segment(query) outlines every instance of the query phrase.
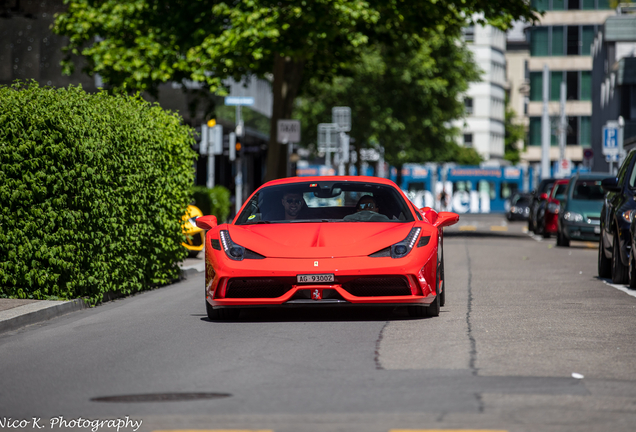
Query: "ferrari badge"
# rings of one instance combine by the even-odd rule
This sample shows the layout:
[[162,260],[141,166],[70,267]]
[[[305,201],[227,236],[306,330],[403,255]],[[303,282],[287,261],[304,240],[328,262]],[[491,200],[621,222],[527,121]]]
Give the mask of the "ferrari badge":
[[322,290],[316,289],[312,292],[312,299],[315,300],[321,300],[322,298]]

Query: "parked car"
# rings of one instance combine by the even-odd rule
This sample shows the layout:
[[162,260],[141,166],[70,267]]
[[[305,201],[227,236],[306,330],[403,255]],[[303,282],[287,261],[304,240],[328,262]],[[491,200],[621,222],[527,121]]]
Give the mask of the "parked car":
[[540,212],[543,217],[543,212],[548,193],[551,189],[556,179],[552,178],[541,180],[538,187],[532,194],[532,201],[531,201],[528,219],[528,230],[537,234],[542,234],[537,231],[537,222]]
[[567,179],[561,179],[555,181],[546,201],[546,203],[543,218],[538,221],[540,232],[544,238],[549,238],[552,234],[556,234],[557,230],[557,218],[560,210],[561,202],[566,198],[566,191],[569,180]]
[[604,192],[601,186],[601,180],[606,178],[607,174],[597,173],[576,173],[569,181],[567,188],[565,201],[562,205],[558,216],[557,237],[557,246],[569,247],[571,240],[584,240],[598,242],[600,235],[600,216],[604,198]]
[[510,200],[510,204],[509,208],[506,213],[506,217],[509,221],[518,220],[528,220],[530,208],[530,206],[532,199],[532,194],[528,193],[515,193]]
[[620,167],[617,176],[602,180],[601,185],[606,194],[603,207],[601,211],[599,247],[598,256],[598,277],[611,278],[614,283],[627,283],[629,279],[629,265],[631,258],[632,235],[630,229],[632,218],[632,211],[636,209],[636,203],[634,199],[636,187],[636,172],[635,168],[636,156],[636,150],[630,150]]

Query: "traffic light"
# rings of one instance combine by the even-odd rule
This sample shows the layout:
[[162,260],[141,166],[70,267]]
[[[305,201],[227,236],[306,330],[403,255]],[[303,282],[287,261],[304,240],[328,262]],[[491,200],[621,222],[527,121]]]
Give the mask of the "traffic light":
[[240,156],[242,148],[242,144],[241,144],[240,140],[234,132],[229,133],[229,157],[230,161],[234,161],[238,155],[239,156]]

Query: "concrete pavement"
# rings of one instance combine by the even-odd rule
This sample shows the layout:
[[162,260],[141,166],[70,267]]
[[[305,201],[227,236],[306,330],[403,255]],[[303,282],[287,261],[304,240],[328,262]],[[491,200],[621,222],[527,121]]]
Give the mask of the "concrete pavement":
[[[0,298],[0,333],[15,330],[23,327],[41,322],[69,313],[83,309],[90,306],[84,300],[80,299],[65,301],[34,300],[26,299],[12,299]],[[182,270],[182,278],[186,279],[191,275],[205,271],[205,264],[202,253],[196,258],[188,258],[179,264]]]

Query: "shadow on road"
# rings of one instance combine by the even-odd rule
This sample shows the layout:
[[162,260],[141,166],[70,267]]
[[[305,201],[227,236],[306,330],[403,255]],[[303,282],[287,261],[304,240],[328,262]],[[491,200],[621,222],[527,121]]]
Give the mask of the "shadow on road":
[[[248,308],[242,309],[239,318],[235,320],[222,320],[216,321],[210,320],[207,316],[200,318],[202,321],[213,322],[320,322],[369,321],[373,322],[378,321],[391,321],[432,319],[436,318],[414,318],[409,315],[406,307],[374,307],[308,307],[302,308],[298,307],[252,308]],[[440,314],[444,313],[443,308]]]

